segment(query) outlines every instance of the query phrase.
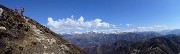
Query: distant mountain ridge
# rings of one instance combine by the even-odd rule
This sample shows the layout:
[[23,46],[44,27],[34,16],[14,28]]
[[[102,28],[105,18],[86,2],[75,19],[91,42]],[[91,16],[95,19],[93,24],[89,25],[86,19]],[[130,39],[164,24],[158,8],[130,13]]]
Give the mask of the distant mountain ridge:
[[174,34],[180,34],[180,29],[172,29],[174,30],[169,30],[155,31],[143,31],[137,32],[139,31],[129,32],[107,32],[109,33],[103,32],[92,31],[81,33],[76,32],[66,33],[62,33],[65,34],[71,35],[76,34],[91,34],[89,33],[94,34],[113,34],[126,33],[158,33],[163,35]]
[[[74,44],[80,47],[85,50],[90,54],[176,54],[180,53],[179,50],[179,43],[180,39],[178,35],[174,34],[167,35],[163,34],[164,35],[157,33],[159,32],[155,32],[149,31],[151,32],[133,32],[115,33],[108,33],[110,34],[104,33],[98,33],[94,32],[78,34],[63,34],[63,38],[70,41],[70,43]],[[160,45],[164,45],[164,47],[162,46]],[[159,44],[160,43],[162,44]]]
[[157,37],[155,36],[160,36],[162,35],[155,32],[125,32],[123,33],[112,33],[108,34],[104,33],[90,33],[76,34],[64,34],[62,35],[65,39],[70,41],[70,43],[74,44],[83,48],[84,47],[95,45],[100,44],[104,44],[116,42],[116,41],[121,40],[133,41],[135,42],[143,40],[150,38]]
[[120,40],[114,43],[108,44],[103,44],[97,45],[90,47],[83,48],[89,53],[92,54],[179,54],[180,52],[180,36],[174,35],[165,35],[167,36],[156,37],[148,39],[141,41],[135,42],[123,40]]
[[180,29],[174,29],[176,30],[172,30],[166,33],[167,34],[175,34],[180,35]]

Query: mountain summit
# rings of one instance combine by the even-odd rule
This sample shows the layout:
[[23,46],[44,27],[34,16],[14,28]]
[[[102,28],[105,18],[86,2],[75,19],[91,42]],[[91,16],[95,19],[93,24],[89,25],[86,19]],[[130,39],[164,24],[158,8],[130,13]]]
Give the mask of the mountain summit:
[[0,17],[0,53],[3,54],[84,54],[84,50],[83,52],[80,48],[77,48],[76,46],[69,44],[69,42],[63,39],[57,34],[53,32],[49,29],[35,21],[28,17],[20,15],[21,14],[14,13],[16,12],[2,5],[0,5],[0,8],[4,9],[4,10],[3,16]]

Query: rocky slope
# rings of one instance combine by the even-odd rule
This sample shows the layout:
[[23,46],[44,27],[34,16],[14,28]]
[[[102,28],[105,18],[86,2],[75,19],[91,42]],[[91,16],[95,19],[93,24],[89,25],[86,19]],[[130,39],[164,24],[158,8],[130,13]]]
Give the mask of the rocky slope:
[[2,8],[6,11],[4,11],[4,16],[1,16],[0,19],[0,53],[3,54],[86,54],[80,49],[73,45],[68,43],[67,41],[63,39],[57,34],[53,32],[44,26],[43,26],[37,22],[33,20],[28,17],[20,15],[21,14],[17,14],[12,10],[10,9],[5,7],[5,6],[0,5],[0,8]]
[[165,37],[158,37],[154,38],[144,41],[142,41],[132,45],[131,46],[132,50],[131,48],[131,53],[142,54],[179,54],[180,52],[180,36],[172,35],[168,35]]

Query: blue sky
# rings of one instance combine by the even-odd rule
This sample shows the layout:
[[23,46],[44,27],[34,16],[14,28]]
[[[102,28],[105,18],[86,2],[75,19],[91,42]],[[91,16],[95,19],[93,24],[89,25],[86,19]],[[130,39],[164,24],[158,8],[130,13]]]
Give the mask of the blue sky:
[[[139,27],[146,27],[161,26],[165,26],[172,27],[176,29],[180,28],[180,24],[179,26],[180,20],[180,0],[0,0],[0,4],[4,5],[12,9],[17,5],[20,7],[24,7],[25,9],[24,15],[28,16],[35,20],[44,25],[46,25],[50,22],[48,22],[48,18],[50,17],[53,19],[53,23],[55,21],[60,22],[57,20],[62,20],[64,17],[65,21],[67,18],[71,18],[72,14],[74,16],[72,20],[76,21],[77,20],[81,17],[79,16],[83,16],[84,22],[91,21],[98,19],[102,20],[101,21],[101,25],[104,22],[109,24],[113,24],[109,26],[112,27],[112,25],[116,25],[118,28],[119,29],[133,29]],[[132,24],[134,26],[129,27],[128,24]],[[51,27],[52,29],[56,29],[52,27],[55,25],[52,25],[48,27]],[[62,25],[59,25],[60,28],[62,28]],[[100,28],[95,28],[97,31]],[[84,29],[90,29],[89,27]],[[94,28],[92,28],[91,29],[92,30],[93,29],[94,31]],[[52,23],[51,23],[49,24],[54,24]]]

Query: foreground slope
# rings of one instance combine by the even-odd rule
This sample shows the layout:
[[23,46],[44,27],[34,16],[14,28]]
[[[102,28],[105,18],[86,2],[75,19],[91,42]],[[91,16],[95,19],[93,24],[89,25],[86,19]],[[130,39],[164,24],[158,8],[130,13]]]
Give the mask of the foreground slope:
[[44,26],[41,25],[37,22],[33,20],[28,17],[22,16],[18,14],[17,14],[12,10],[1,5],[0,6],[0,7],[4,9],[4,16],[0,17],[0,53],[3,54],[84,54],[84,52],[75,46],[70,44],[65,40],[61,38],[61,37]]

